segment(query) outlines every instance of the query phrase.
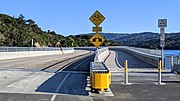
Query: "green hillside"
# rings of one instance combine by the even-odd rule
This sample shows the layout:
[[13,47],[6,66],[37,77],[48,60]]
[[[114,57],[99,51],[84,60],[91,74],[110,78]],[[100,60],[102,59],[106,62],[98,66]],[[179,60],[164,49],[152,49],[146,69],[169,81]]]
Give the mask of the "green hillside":
[[[77,46],[93,46],[89,41],[91,35],[81,35],[73,36],[71,35],[67,37],[65,37],[53,31],[47,30],[49,31],[44,31],[31,19],[25,19],[25,18],[21,13],[17,18],[4,14],[0,14],[0,46],[12,46],[27,47],[31,46],[31,39],[34,39],[34,42],[38,42],[41,46],[55,47],[58,42],[62,45],[59,45],[64,47]],[[102,45],[116,45],[118,44],[112,41],[107,41]]]

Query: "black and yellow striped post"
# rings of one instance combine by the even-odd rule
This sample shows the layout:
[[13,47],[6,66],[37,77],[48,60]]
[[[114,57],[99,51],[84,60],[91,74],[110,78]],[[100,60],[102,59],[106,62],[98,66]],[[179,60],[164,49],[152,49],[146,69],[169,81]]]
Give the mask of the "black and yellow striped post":
[[162,67],[162,63],[161,59],[158,63],[158,83],[160,86],[161,82],[161,77]]
[[125,76],[125,84],[128,84],[128,61],[126,59],[124,63]]

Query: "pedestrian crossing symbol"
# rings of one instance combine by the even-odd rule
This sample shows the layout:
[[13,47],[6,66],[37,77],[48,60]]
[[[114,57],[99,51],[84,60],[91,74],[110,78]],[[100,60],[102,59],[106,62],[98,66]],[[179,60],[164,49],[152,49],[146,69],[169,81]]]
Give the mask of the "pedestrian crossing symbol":
[[95,32],[97,33],[95,34],[90,38],[90,42],[97,48],[105,41],[104,37],[102,37],[99,33]]

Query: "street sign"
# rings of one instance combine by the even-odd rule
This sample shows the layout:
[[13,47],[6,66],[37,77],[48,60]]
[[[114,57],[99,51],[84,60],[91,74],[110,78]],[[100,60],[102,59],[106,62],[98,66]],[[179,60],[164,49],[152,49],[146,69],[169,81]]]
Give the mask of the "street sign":
[[163,27],[167,27],[167,19],[158,19],[158,26],[159,28]]
[[104,37],[102,37],[99,33],[95,32],[97,33],[95,34],[90,38],[90,42],[97,48],[105,41]]
[[105,17],[98,11],[96,11],[89,19],[95,26],[99,26],[105,19]]
[[101,32],[102,31],[102,27],[93,27],[92,30],[94,32]]

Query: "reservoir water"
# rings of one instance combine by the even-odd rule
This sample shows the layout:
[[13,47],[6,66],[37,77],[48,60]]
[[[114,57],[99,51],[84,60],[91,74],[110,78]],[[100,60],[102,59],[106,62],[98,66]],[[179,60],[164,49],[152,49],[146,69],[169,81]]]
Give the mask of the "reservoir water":
[[171,69],[172,65],[171,67],[170,60],[171,62],[170,57],[171,56],[173,56],[173,62],[176,63],[177,63],[177,57],[180,53],[180,50],[164,50],[165,60],[165,69]]

